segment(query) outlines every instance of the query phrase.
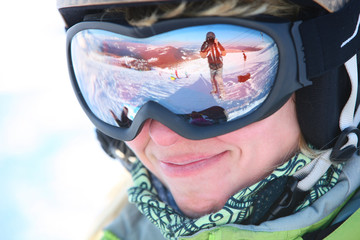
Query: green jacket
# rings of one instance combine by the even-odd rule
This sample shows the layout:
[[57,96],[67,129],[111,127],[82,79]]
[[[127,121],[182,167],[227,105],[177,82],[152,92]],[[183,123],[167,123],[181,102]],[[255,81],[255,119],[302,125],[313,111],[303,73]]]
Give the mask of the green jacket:
[[[249,240],[264,239],[271,240],[292,239],[296,240],[305,239],[317,239],[311,233],[320,235],[325,234],[327,240],[338,239],[360,239],[360,191],[358,190],[360,185],[360,157],[356,156],[347,162],[344,168],[337,184],[328,192],[312,204],[298,212],[291,215],[270,221],[264,222],[257,226],[253,225],[229,224],[200,231],[190,236],[179,237],[178,239],[205,240],[218,240],[239,239]],[[105,230],[102,240],[143,240],[147,239],[156,240],[165,239],[157,228],[144,216],[139,212],[135,205],[129,203],[117,218]]]

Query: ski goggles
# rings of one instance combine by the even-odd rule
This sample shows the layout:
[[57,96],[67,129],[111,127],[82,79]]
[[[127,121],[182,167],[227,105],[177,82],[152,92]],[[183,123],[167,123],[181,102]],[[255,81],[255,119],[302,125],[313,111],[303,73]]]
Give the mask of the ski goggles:
[[[162,123],[183,137],[190,139],[203,139],[222,135],[268,117],[280,108],[292,95],[297,90],[311,84],[306,75],[302,45],[297,23],[283,22],[279,23],[263,22],[234,18],[198,18],[194,19],[179,19],[160,22],[150,27],[137,28],[106,22],[82,22],[70,28],[67,34],[67,42],[68,64],[74,90],[85,112],[99,130],[114,138],[127,141],[135,138],[147,119],[153,119]],[[213,34],[215,38],[206,38],[209,33]]]

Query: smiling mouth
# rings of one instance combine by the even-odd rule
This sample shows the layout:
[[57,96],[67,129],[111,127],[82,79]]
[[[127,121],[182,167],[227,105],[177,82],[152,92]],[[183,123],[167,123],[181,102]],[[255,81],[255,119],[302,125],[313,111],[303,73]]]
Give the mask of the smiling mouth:
[[227,151],[208,157],[193,160],[179,161],[176,160],[172,161],[160,161],[160,167],[163,172],[163,173],[169,177],[185,177],[200,173],[202,171],[209,169],[222,159],[224,158],[224,157],[227,153]]

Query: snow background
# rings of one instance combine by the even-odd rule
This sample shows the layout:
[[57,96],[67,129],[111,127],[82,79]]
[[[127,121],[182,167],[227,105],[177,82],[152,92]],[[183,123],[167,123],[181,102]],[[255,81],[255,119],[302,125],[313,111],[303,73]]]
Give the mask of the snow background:
[[124,171],[120,164],[109,159],[97,142],[93,126],[84,114],[73,93],[68,75],[65,56],[65,34],[63,22],[56,8],[56,1],[43,0],[35,1],[18,0],[2,2],[0,50],[1,54],[0,79],[0,224],[1,239],[11,240],[25,239],[48,240],[86,239],[108,198],[108,192],[119,182]]

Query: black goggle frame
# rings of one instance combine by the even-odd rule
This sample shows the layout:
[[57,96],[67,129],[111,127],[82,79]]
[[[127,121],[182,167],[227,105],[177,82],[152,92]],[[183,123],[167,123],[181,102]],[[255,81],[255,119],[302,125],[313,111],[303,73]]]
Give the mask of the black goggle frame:
[[[269,116],[278,110],[291,96],[295,91],[312,83],[306,78],[306,70],[302,48],[302,44],[299,29],[300,22],[288,22],[276,23],[260,22],[236,18],[228,18],[210,17],[212,18],[181,19],[171,20],[157,23],[150,27],[138,28],[119,25],[114,23],[102,22],[83,22],[75,25],[68,30],[67,37],[67,54],[69,71],[71,78],[72,84],[79,102],[89,118],[98,129],[104,133],[116,139],[128,141],[134,139],[142,128],[142,126],[147,119],[153,119],[160,122],[185,138],[196,140],[210,138],[228,133],[252,123],[263,119]],[[137,114],[129,128],[121,128],[108,124],[97,118],[90,109],[80,91],[75,75],[72,63],[71,48],[71,41],[74,35],[80,31],[88,29],[101,29],[128,36],[138,38],[144,38],[176,29],[201,25],[208,25],[210,24],[226,24],[237,25],[257,30],[269,35],[277,45],[279,54],[279,61],[276,79],[268,97],[258,109],[252,113],[242,118],[228,122],[216,124],[209,126],[200,126],[192,125],[156,102],[151,101],[143,105]]]

